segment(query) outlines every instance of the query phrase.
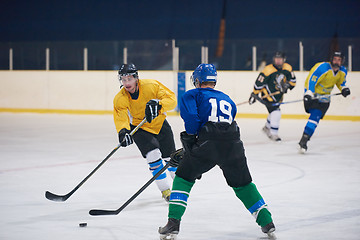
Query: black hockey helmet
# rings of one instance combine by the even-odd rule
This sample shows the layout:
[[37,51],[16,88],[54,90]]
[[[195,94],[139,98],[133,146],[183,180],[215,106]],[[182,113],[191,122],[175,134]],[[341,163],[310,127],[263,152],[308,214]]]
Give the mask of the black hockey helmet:
[[332,66],[333,64],[333,58],[336,57],[340,57],[341,59],[341,64],[343,65],[345,61],[345,56],[341,53],[343,52],[337,51],[336,51],[332,53],[330,58],[330,62]]
[[131,76],[134,76],[136,78],[138,78],[138,71],[136,67],[133,63],[129,64],[122,64],[118,72],[119,78],[120,80],[121,76],[133,75]]
[[275,53],[273,57],[273,64],[276,68],[281,69],[283,65],[284,64],[278,65],[276,65],[275,62],[275,58],[281,58],[283,59],[283,63],[285,63],[286,59],[286,57],[285,53],[281,52],[282,51],[279,51],[275,52]]
[[286,56],[284,52],[278,51],[276,52],[275,53],[273,57],[274,58],[283,58],[285,62],[286,58]]

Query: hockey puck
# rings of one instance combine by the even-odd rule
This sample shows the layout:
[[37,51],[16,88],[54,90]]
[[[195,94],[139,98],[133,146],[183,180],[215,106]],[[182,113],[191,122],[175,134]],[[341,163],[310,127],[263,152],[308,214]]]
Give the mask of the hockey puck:
[[83,223],[79,223],[79,227],[86,227],[87,225],[87,223],[85,222]]

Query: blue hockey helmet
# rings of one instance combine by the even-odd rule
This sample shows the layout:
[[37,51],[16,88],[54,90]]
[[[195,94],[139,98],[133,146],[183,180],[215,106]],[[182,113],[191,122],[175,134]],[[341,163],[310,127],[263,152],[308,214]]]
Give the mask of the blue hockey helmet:
[[212,64],[208,64],[202,63],[195,69],[191,77],[192,82],[195,87],[197,81],[200,85],[201,84],[204,82],[212,82],[216,83],[217,81],[217,72],[215,66]]

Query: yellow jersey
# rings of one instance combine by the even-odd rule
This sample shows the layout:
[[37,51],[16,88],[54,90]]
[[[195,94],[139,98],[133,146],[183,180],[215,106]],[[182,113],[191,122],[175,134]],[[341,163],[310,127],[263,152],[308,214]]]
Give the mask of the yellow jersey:
[[164,121],[166,117],[166,112],[175,108],[177,103],[175,93],[156,80],[148,79],[138,79],[138,88],[139,94],[137,99],[132,99],[130,93],[123,88],[119,92],[115,97],[113,102],[114,104],[114,120],[117,132],[124,128],[130,130],[130,124],[137,126],[145,117],[145,110],[146,104],[149,100],[154,99],[160,100],[159,103],[162,106],[160,110],[159,116],[154,119],[151,123],[147,123],[143,124],[141,128],[144,130],[157,135],[160,131]]
[[346,81],[347,71],[345,67],[341,66],[337,73],[334,72],[329,62],[319,62],[312,67],[307,78],[305,82],[305,92],[309,90],[316,94],[323,95],[329,95],[333,88],[335,84],[340,91],[346,86]]

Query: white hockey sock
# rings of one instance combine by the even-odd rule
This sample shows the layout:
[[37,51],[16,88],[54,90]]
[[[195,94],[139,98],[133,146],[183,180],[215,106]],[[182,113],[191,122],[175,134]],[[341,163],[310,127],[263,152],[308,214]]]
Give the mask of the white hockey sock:
[[270,113],[269,113],[265,124],[266,128],[270,129]]
[[[154,175],[160,171],[163,167],[164,166],[163,162],[161,158],[161,153],[159,149],[154,149],[146,154],[146,158],[149,165],[149,169],[152,173]],[[163,172],[158,178],[156,178],[155,182],[160,191],[163,191],[171,188],[170,180],[166,173],[167,172]]]
[[[171,167],[171,166],[167,169],[172,179],[176,178],[175,177],[175,173],[177,169],[176,167]],[[166,157],[168,158],[163,158],[163,160],[167,163],[169,160],[170,162],[170,157]]]
[[280,126],[281,113],[280,109],[273,111],[269,114],[268,118],[270,121],[269,125],[270,127],[270,133],[273,135],[278,135],[279,126]]

